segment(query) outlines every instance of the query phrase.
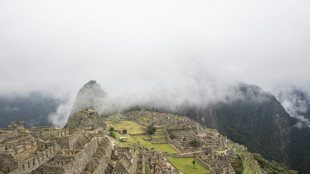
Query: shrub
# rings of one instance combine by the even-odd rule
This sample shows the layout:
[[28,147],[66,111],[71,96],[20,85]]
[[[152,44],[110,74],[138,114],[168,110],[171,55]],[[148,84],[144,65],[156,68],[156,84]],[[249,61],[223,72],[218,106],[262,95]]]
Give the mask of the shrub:
[[155,129],[154,124],[152,124],[148,126],[146,130],[146,134],[150,135],[154,134],[155,130],[156,132],[156,127]]
[[189,146],[194,147],[196,148],[200,146],[200,142],[196,139],[193,140],[188,143]]
[[112,127],[110,127],[108,133],[108,135],[114,138],[116,138],[114,132],[114,128]]

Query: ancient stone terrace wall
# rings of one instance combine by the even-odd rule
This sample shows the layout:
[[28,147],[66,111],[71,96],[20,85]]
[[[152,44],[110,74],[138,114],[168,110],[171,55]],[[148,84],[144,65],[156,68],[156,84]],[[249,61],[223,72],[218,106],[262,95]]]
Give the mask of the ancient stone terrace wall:
[[69,134],[61,134],[64,133],[68,133],[64,131],[65,132],[60,132],[60,135],[64,135],[65,136],[57,137],[55,139],[59,145],[63,148],[68,149],[73,149],[73,148],[77,141],[79,141],[84,138],[83,130],[80,130],[68,135]]
[[[46,164],[43,169],[45,174],[52,174],[59,173],[70,174],[74,173],[78,174],[82,172],[85,168],[88,163],[89,162],[96,151],[98,147],[98,140],[97,138],[93,138],[89,143],[85,144],[84,148],[79,152],[77,153],[73,153],[57,155],[58,160],[53,162],[50,164]],[[66,159],[69,159],[71,158],[73,159],[69,161]]]
[[26,122],[24,121],[14,121],[16,122],[11,122],[8,126],[8,130],[16,130],[25,129],[26,125]]
[[[10,138],[17,136],[19,134],[15,131],[3,130],[0,130],[0,143],[4,142],[5,141]],[[0,150],[1,152],[1,148]]]
[[129,174],[128,168],[130,167],[130,164],[128,160],[123,156],[121,156],[119,160],[117,162],[114,169],[113,168],[112,174]]
[[137,169],[137,163],[139,158],[138,155],[138,150],[136,150],[131,161],[131,165],[132,164],[130,168],[130,173],[135,174]]
[[1,158],[0,161],[5,161],[5,163],[1,165],[3,169],[0,169],[6,173],[15,174],[27,174],[34,170],[41,165],[45,163],[50,159],[55,156],[60,149],[60,147],[55,143],[57,142],[53,142],[46,145],[45,144],[45,149],[41,151],[37,151],[36,153],[31,155],[30,158],[25,159],[21,160],[17,158],[10,154],[2,154],[0,153]]
[[68,129],[62,129],[54,127],[50,127],[46,126],[47,127],[34,127],[29,129],[32,135],[43,140],[48,140],[55,137],[63,137],[69,135],[70,133]]
[[15,158],[10,154],[4,154],[0,153],[0,173],[5,172],[5,173],[9,173],[9,172],[18,168],[18,163],[16,159],[15,161]]
[[11,138],[6,141],[2,146],[3,151],[0,152],[11,154],[14,156],[19,153],[21,153],[26,150],[31,148],[36,147],[36,143],[38,143],[32,138],[34,137],[28,136],[17,136],[15,140],[15,138]]
[[110,140],[106,137],[102,138],[99,138],[99,144],[101,147],[102,145],[105,150],[105,157],[107,161],[110,161],[111,160],[112,152],[112,144]]
[[214,173],[214,170],[213,172],[210,166],[202,160],[199,158],[195,158],[198,163],[199,163],[206,168],[212,171],[211,172],[212,173]]
[[101,174],[105,173],[106,170],[111,159],[112,151],[112,145],[108,138],[104,137],[106,138],[100,138],[99,141],[99,146],[96,152],[93,156],[91,161],[87,164],[86,168],[85,168],[83,173],[85,174],[89,173],[94,174]]
[[35,155],[19,164],[18,171],[12,172],[15,174],[26,174],[34,170],[41,165],[45,163],[57,154],[60,149],[59,144],[58,146],[56,142],[52,143],[47,143],[45,146],[45,150],[36,152],[36,154]]

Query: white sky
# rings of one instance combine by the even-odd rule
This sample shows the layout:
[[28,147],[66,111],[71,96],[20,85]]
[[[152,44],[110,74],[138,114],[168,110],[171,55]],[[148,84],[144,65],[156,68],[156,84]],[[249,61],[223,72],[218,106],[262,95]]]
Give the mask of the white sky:
[[55,0],[51,1],[41,0],[0,0],[0,94],[7,94],[13,92],[26,92],[36,90],[44,90],[60,95],[69,93],[74,95],[81,86],[92,79],[97,80],[108,94],[115,95],[124,92],[133,96],[142,98],[146,96],[159,97],[159,93],[163,92],[170,97],[183,99],[193,95],[187,91],[200,91],[194,95],[200,95],[201,90],[207,96],[213,95],[220,92],[222,87],[237,81],[256,84],[267,90],[271,90],[279,85],[292,84],[308,90],[310,85],[310,0],[175,0],[91,0],[87,1],[75,0]]

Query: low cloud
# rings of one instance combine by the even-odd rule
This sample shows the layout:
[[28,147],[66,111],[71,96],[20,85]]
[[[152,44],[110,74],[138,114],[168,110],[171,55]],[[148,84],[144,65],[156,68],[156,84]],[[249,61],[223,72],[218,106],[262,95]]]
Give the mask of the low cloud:
[[54,126],[58,127],[62,127],[66,124],[70,114],[73,103],[73,100],[68,100],[68,101],[64,103],[59,105],[56,111],[56,112],[50,114],[48,117],[49,122],[53,124]]
[[310,127],[310,119],[309,121],[310,113],[310,97],[308,93],[307,92],[297,88],[293,86],[282,86],[282,88],[278,88],[277,90],[278,90],[276,94],[278,98],[282,105],[290,115],[290,116],[295,118],[300,121],[294,126],[299,127],[303,125]]
[[[0,70],[0,94],[19,93],[26,94],[30,91],[46,91],[63,100],[72,101],[80,88],[90,80],[95,79],[107,93],[110,99],[122,106],[127,106],[132,103],[152,101],[173,107],[183,102],[198,103],[209,103],[225,99],[229,88],[240,82],[258,85],[269,92],[278,84],[293,84],[310,92],[309,70],[310,58],[310,18],[304,17],[310,15],[310,6],[308,0],[285,1],[281,0],[270,1],[266,0],[257,1],[239,0],[235,1],[225,0],[212,1],[208,0],[160,0],[154,1],[128,0],[105,1],[97,0],[89,1],[71,0],[65,1],[57,0],[46,2],[34,0],[26,1],[0,1],[0,55],[1,59]],[[65,118],[70,109],[72,103],[68,102],[59,108],[55,114],[50,116],[52,122],[56,125],[63,125],[61,118]]]

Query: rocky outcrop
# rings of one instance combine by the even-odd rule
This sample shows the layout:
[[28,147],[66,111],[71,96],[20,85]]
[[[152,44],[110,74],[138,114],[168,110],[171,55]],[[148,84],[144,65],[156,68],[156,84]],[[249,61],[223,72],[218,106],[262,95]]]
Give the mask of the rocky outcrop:
[[77,130],[75,129],[87,128],[92,130],[100,128],[104,130],[105,130],[107,126],[104,121],[103,119],[97,112],[93,107],[85,107],[80,111],[75,113],[73,116],[69,117],[68,121],[64,127],[64,128],[68,129]]
[[84,108],[89,106],[93,106],[100,114],[105,111],[106,108],[108,108],[107,106],[110,104],[108,100],[107,95],[101,88],[101,87],[95,80],[91,80],[82,87],[79,91],[74,102],[70,115],[71,116],[72,116],[77,112]]

